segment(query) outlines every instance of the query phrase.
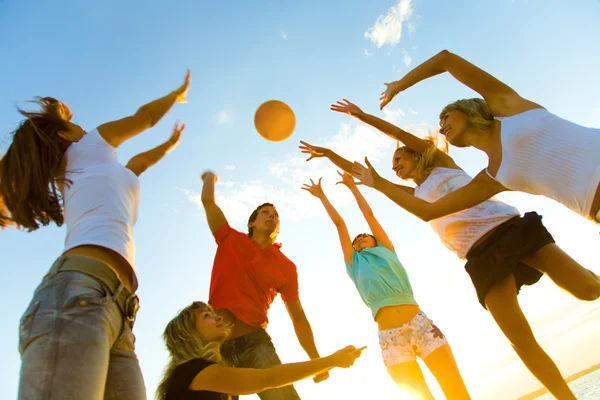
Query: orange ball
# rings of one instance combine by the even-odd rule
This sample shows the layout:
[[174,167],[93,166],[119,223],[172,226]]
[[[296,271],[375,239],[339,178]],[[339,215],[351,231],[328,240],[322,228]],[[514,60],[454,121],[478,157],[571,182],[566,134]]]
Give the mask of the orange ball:
[[277,142],[285,140],[291,136],[295,128],[296,121],[294,111],[285,103],[278,100],[270,100],[260,105],[255,113],[254,122],[257,132],[264,138],[270,141]]

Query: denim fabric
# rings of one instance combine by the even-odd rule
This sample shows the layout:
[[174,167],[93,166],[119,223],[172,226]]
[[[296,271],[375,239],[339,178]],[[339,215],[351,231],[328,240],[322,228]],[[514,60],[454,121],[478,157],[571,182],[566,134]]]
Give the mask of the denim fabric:
[[73,271],[49,272],[35,291],[32,301],[21,318],[19,336],[19,349],[22,361],[18,400],[78,400],[82,399],[97,400],[139,400],[146,399],[145,385],[134,349],[135,339],[130,326],[115,302],[113,296],[100,281],[85,274]]
[[[267,332],[263,329],[259,329],[248,334],[232,340],[227,341],[222,345],[221,352],[225,360],[235,367],[253,368],[264,369],[280,365],[281,363],[271,339]],[[293,385],[283,387],[269,390],[257,394],[261,400],[301,400]],[[236,395],[231,397],[235,400],[239,399]]]

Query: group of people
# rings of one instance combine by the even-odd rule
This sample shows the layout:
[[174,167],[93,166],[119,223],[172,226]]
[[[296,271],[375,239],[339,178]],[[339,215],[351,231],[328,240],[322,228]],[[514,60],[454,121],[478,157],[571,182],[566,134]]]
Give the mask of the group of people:
[[[320,200],[338,233],[347,273],[377,324],[383,362],[393,380],[424,400],[433,398],[417,361],[420,357],[439,383],[447,399],[471,399],[446,337],[418,306],[407,273],[390,240],[354,181],[381,192],[407,211],[428,222],[446,246],[463,259],[481,305],[488,310],[527,368],[559,400],[576,399],[554,363],[539,345],[516,299],[521,286],[534,284],[546,273],[557,286],[588,302],[600,298],[600,279],[559,248],[535,211],[524,213],[492,196],[508,189],[544,195],[595,221],[600,223],[600,130],[583,127],[552,114],[543,107],[519,96],[512,88],[453,53],[442,51],[387,87],[381,98],[381,109],[398,94],[420,81],[446,71],[481,95],[482,99],[457,100],[440,112],[440,133],[424,140],[364,111],[346,99],[333,104],[331,109],[359,119],[402,143],[393,153],[392,167],[398,178],[414,182],[414,187],[392,183],[378,175],[366,158],[364,164],[346,160],[332,150],[301,142],[300,150],[311,158],[326,157],[340,169],[341,183],[349,188],[371,230],[352,239],[342,217],[328,200],[318,178],[302,187]],[[103,124],[88,133],[71,121],[73,115],[67,105],[51,97],[37,98],[38,111],[19,111],[25,117],[14,133],[12,142],[0,162],[0,227],[12,225],[31,231],[52,223],[68,227],[64,250],[41,281],[20,321],[19,348],[22,360],[18,399],[146,399],[146,390],[134,347],[133,325],[139,305],[133,227],[137,219],[141,174],[177,146],[185,126],[177,123],[168,141],[131,159],[124,167],[117,161],[116,150],[122,143],[155,125],[176,102],[185,102],[190,82],[189,71],[183,84],[171,93],[140,108],[133,116]],[[275,204],[263,203],[249,216],[246,234],[231,227],[215,199],[215,174],[205,171],[201,196],[209,227],[217,243],[208,303],[197,301],[179,311],[162,334],[170,357],[156,395],[159,400],[190,399],[224,399],[257,392],[262,400],[300,399],[291,383],[313,376],[316,383],[326,379],[331,368],[350,368],[365,348],[349,346],[323,358],[318,352],[310,324],[300,302],[297,269],[278,245],[279,217]],[[299,342],[311,361],[282,364],[267,332],[267,310],[279,292],[285,304]],[[490,165],[473,179],[458,166],[439,142],[460,147],[472,146],[487,153]]]

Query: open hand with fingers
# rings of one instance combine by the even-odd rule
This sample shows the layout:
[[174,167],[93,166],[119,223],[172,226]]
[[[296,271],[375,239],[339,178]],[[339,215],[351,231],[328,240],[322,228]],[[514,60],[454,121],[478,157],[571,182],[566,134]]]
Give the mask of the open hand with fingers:
[[397,94],[406,89],[401,82],[401,80],[396,81],[389,83],[385,83],[386,89],[382,93],[380,99],[380,107],[381,111],[388,103],[390,103]]
[[317,198],[321,198],[325,196],[325,195],[322,189],[321,184],[322,178],[319,178],[319,179],[318,183],[315,183],[311,178],[310,180],[311,184],[303,184],[302,189],[307,191]]
[[337,172],[340,176],[342,180],[336,183],[336,185],[338,184],[342,184],[347,186],[347,187],[351,189],[351,188],[356,187],[356,183],[351,175],[344,171],[343,172],[339,171],[337,171]]
[[181,103],[187,103],[187,91],[188,91],[191,80],[191,73],[189,69],[188,68],[184,82],[179,88],[174,91],[177,97],[176,98],[176,102]]
[[322,147],[314,146],[307,143],[303,141],[300,141],[301,145],[300,144],[299,148],[303,154],[308,154],[311,156],[305,161],[309,161],[314,158],[325,157],[326,157],[328,152],[329,152],[329,149]]
[[379,179],[381,179],[380,175],[378,174],[370,163],[367,157],[365,157],[365,161],[366,167],[361,164],[357,162],[354,162],[352,170],[352,175],[357,179],[363,184],[373,188]]
[[353,116],[358,116],[364,112],[357,106],[346,99],[343,99],[343,101],[338,101],[330,106],[330,110],[338,112],[347,114]]

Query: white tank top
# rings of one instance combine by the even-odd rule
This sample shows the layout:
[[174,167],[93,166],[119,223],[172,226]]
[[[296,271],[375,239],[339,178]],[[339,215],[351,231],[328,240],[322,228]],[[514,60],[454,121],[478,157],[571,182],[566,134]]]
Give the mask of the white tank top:
[[67,232],[65,243],[65,251],[81,245],[96,245],[105,247],[118,253],[128,262],[135,272],[135,248],[133,236],[133,227],[137,219],[140,187],[139,178],[131,171],[118,162],[115,148],[109,145],[96,129],[86,134],[79,142],[71,144],[66,153],[66,178],[72,181],[72,185],[63,187],[64,209]]
[[502,161],[495,178],[486,170],[489,175],[510,190],[520,191],[536,195],[542,195],[555,200],[586,218],[590,217],[593,199],[600,182],[600,129],[587,128],[558,117],[544,109],[533,109],[511,117],[497,118],[501,123]]
[[[446,247],[457,254],[459,258],[464,259],[474,244],[489,231],[508,220],[521,214],[516,208],[492,198],[467,210],[430,221],[430,225],[440,238]],[[472,179],[466,172],[460,169],[436,167],[423,183],[415,188],[415,196],[432,203],[469,183]]]

